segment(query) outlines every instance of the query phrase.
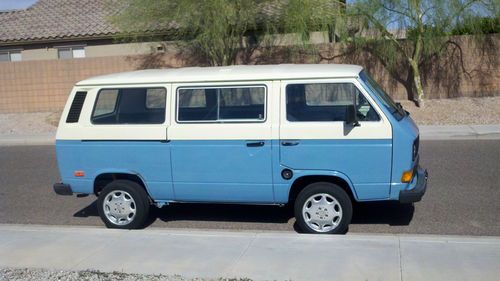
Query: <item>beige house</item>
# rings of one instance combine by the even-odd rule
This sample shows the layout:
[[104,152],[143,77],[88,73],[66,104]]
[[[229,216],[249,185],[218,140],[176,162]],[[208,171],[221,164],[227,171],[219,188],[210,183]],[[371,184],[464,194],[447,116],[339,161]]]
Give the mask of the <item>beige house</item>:
[[61,109],[72,86],[76,82],[94,75],[144,68],[142,56],[165,52],[165,44],[153,42],[141,43],[119,43],[115,38],[118,31],[107,19],[115,12],[106,0],[40,0],[26,9],[0,12],[0,113],[13,112],[53,111]]
[[75,0],[39,0],[28,9],[0,12],[0,61],[62,60],[76,58],[87,58],[113,56],[142,54],[151,52],[151,48],[162,47],[152,44],[117,44],[114,38],[118,32],[117,28],[110,24],[108,20],[115,12],[106,0],[79,1]]

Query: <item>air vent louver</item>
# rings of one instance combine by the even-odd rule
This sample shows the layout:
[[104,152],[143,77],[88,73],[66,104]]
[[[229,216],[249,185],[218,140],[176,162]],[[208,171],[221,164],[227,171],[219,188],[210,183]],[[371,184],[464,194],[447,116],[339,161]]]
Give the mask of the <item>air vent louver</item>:
[[66,123],[77,123],[79,119],[80,115],[86,96],[87,92],[77,92],[72,102],[66,121]]

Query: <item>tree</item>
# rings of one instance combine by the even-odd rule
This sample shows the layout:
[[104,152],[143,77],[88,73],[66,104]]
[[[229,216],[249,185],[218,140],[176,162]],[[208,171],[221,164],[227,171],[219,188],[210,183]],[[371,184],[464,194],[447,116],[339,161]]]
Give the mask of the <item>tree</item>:
[[[421,75],[421,66],[433,58],[438,57],[446,49],[445,45],[453,43],[448,36],[456,25],[466,25],[470,33],[479,35],[482,31],[479,21],[468,20],[479,15],[483,16],[498,17],[498,0],[492,2],[484,0],[385,0],[378,1],[361,0],[355,2],[349,9],[349,16],[354,17],[360,17],[364,19],[366,24],[365,28],[378,31],[376,36],[356,36],[351,39],[354,46],[370,50],[394,74],[403,63],[409,66],[408,77],[411,77],[417,95],[414,99],[418,106],[423,106],[425,97]],[[407,32],[403,41],[400,36],[402,32]]]
[[[250,53],[256,46],[261,45],[273,46],[280,37],[266,36],[286,32],[297,33],[299,38],[295,43],[307,42],[310,31],[333,30],[336,16],[338,9],[337,1],[311,0],[172,0],[108,0],[113,5],[119,5],[119,12],[110,20],[121,29],[121,38],[138,40],[156,38],[171,40],[177,40],[177,44],[183,49],[187,48],[205,58],[210,65],[228,65],[235,64],[240,53],[245,52]],[[345,8],[345,0],[340,0],[341,6]]]
[[[421,73],[421,65],[426,65],[446,51],[446,46],[455,43],[448,37],[459,27],[472,34],[479,34],[485,29],[484,21],[470,20],[478,17],[499,18],[499,0],[355,0],[348,3],[343,0],[172,0],[124,0],[119,2],[122,8],[113,19],[126,37],[139,37],[160,35],[165,36],[170,40],[177,40],[185,48],[194,50],[207,60],[210,65],[226,65],[235,64],[239,53],[253,49],[247,37],[254,37],[254,47],[260,42],[255,34],[268,35],[291,33],[296,35],[294,44],[303,49],[314,50],[314,46],[310,44],[309,36],[312,31],[328,31],[330,39],[338,37],[350,52],[367,50],[379,59],[382,63],[397,80],[405,85],[409,95],[419,106],[423,106],[425,96]],[[407,69],[405,78],[401,78],[401,68]],[[267,36],[267,38],[275,38],[280,36]],[[277,45],[272,42],[268,46]]]
[[246,46],[246,42],[243,40],[248,31],[255,28],[257,17],[257,4],[262,1],[242,0],[124,0],[122,10],[111,19],[122,30],[122,36],[130,38],[140,38],[146,36],[165,37],[169,40],[178,40],[177,42],[183,48],[189,48],[196,52],[201,52],[201,57],[206,58],[209,65],[229,65],[235,63],[239,51]]

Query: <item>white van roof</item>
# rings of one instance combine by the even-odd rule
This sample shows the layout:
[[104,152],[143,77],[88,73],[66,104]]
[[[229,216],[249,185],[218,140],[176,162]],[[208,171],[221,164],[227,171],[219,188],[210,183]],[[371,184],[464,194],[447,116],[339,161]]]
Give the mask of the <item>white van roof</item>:
[[337,64],[282,64],[278,65],[239,65],[220,67],[192,67],[165,69],[143,70],[99,76],[84,80],[77,83],[78,86],[95,85],[124,84],[161,83],[194,82],[242,81],[301,79],[316,78],[338,78],[357,77],[363,68],[357,65]]

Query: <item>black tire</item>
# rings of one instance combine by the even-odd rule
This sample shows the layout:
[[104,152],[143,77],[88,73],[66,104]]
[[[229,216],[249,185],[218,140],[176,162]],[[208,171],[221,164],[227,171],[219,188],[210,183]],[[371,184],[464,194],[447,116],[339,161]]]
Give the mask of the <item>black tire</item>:
[[[298,195],[294,204],[294,211],[296,220],[300,229],[306,233],[327,234],[345,234],[352,219],[352,203],[350,198],[346,192],[340,187],[338,185],[327,182],[318,182],[307,185]],[[341,218],[337,218],[339,221],[337,226],[331,225],[333,229],[323,232],[313,228],[307,223],[302,211],[307,200],[317,194],[327,194],[335,199],[341,207],[342,213]],[[329,218],[333,218],[331,214]],[[327,218],[329,213],[326,213]],[[327,229],[328,227],[323,228]]]
[[[143,227],[149,216],[150,207],[149,198],[146,192],[142,186],[135,182],[127,180],[115,180],[106,185],[99,195],[97,202],[98,212],[103,222],[108,228],[127,229],[138,229]],[[125,224],[117,224],[108,219],[105,213],[104,201],[107,195],[116,191],[123,191],[129,194],[135,203],[134,205],[135,211],[135,215],[131,221]]]

